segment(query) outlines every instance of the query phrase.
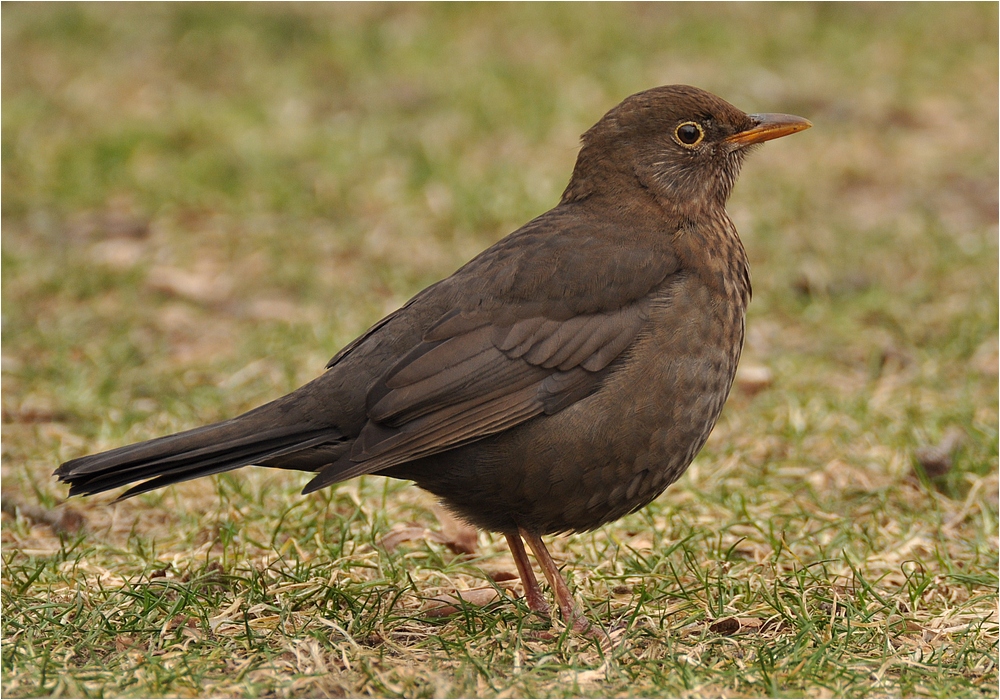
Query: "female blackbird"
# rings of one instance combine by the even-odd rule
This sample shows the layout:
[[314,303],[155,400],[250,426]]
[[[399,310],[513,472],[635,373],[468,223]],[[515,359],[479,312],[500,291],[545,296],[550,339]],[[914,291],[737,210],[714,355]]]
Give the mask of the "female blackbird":
[[93,494],[138,481],[122,498],[188,479],[253,465],[315,472],[304,493],[367,473],[412,480],[473,525],[506,535],[533,610],[547,610],[521,540],[527,541],[551,586],[565,620],[579,631],[596,633],[579,609],[540,538],[547,533],[590,530],[646,505],[684,472],[713,429],[731,388],[744,337],[745,310],[751,294],[748,258],[724,207],[750,146],[808,128],[808,120],[781,114],[747,114],[704,90],[679,85],[654,88],[627,98],[585,133],[572,176],[559,204],[483,252],[451,276],[427,288],[339,352],[321,376],[288,395],[227,421],[69,461],[54,473],[71,486],[70,494]]

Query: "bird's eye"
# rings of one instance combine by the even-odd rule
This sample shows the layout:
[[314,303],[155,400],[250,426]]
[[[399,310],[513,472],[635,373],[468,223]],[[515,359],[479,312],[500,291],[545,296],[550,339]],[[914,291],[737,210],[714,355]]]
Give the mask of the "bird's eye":
[[675,136],[678,142],[686,147],[693,147],[700,143],[704,137],[704,131],[700,125],[695,122],[688,121],[678,125],[675,131]]

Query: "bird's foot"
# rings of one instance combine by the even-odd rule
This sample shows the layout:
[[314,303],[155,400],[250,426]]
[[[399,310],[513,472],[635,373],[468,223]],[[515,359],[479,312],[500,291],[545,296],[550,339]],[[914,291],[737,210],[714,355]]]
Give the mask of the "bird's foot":
[[597,641],[606,652],[613,648],[611,638],[605,630],[589,620],[571,593],[559,570],[540,537],[521,529],[519,533],[506,535],[525,586],[527,603],[532,610],[548,613],[549,607],[542,597],[521,540],[522,536],[531,549],[554,593],[555,598],[564,622],[573,632]]
[[572,607],[573,608],[568,614],[564,607],[562,611],[563,618],[570,627],[574,633],[591,639],[599,643],[601,647],[605,652],[609,652],[614,646],[611,636],[601,626],[594,623],[587,618],[575,603],[574,600]]

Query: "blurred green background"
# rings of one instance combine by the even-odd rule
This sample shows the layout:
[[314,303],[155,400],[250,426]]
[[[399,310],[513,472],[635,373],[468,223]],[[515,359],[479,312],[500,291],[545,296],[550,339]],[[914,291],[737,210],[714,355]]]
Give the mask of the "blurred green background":
[[[746,111],[799,113],[816,125],[802,135],[768,144],[749,159],[729,206],[752,260],[754,287],[743,376],[714,436],[689,475],[649,510],[708,533],[729,517],[767,520],[787,493],[847,517],[830,550],[878,558],[918,532],[936,543],[925,566],[936,574],[977,571],[970,595],[996,581],[998,230],[998,20],[996,3],[430,4],[4,3],[2,9],[2,218],[4,586],[58,544],[24,513],[27,506],[55,507],[66,492],[49,477],[60,460],[235,415],[313,378],[338,349],[425,286],[557,202],[574,163],[579,135],[625,96],[656,85],[685,82],[712,91]],[[953,658],[933,681],[892,679],[891,693],[968,694],[995,687],[995,670],[970,677]],[[36,677],[41,646],[3,652],[7,691],[54,693]],[[194,528],[198,513],[150,499],[119,507],[159,512],[163,519],[137,536]],[[916,450],[960,433],[941,474],[914,473]],[[260,478],[289,503],[305,477],[280,474]],[[21,590],[44,597],[68,581],[52,574]],[[866,671],[830,686],[837,695],[863,693]],[[94,500],[74,504],[95,523],[107,507]],[[569,687],[542,684],[519,691],[565,693]],[[995,656],[994,636],[969,643]],[[668,679],[642,692],[680,692]],[[740,692],[770,693],[764,680]],[[401,693],[432,692],[417,681]],[[445,693],[481,692],[460,684]]]

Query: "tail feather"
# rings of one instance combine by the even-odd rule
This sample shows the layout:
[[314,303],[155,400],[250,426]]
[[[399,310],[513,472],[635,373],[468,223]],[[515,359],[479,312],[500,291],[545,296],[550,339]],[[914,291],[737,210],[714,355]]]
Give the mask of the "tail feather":
[[70,484],[70,495],[87,495],[103,492],[138,481],[142,482],[122,494],[118,500],[181,481],[232,470],[342,439],[342,435],[333,427],[317,427],[306,425],[282,425],[261,429],[260,413],[253,412],[230,420],[68,461],[60,466],[55,473],[59,480]]

